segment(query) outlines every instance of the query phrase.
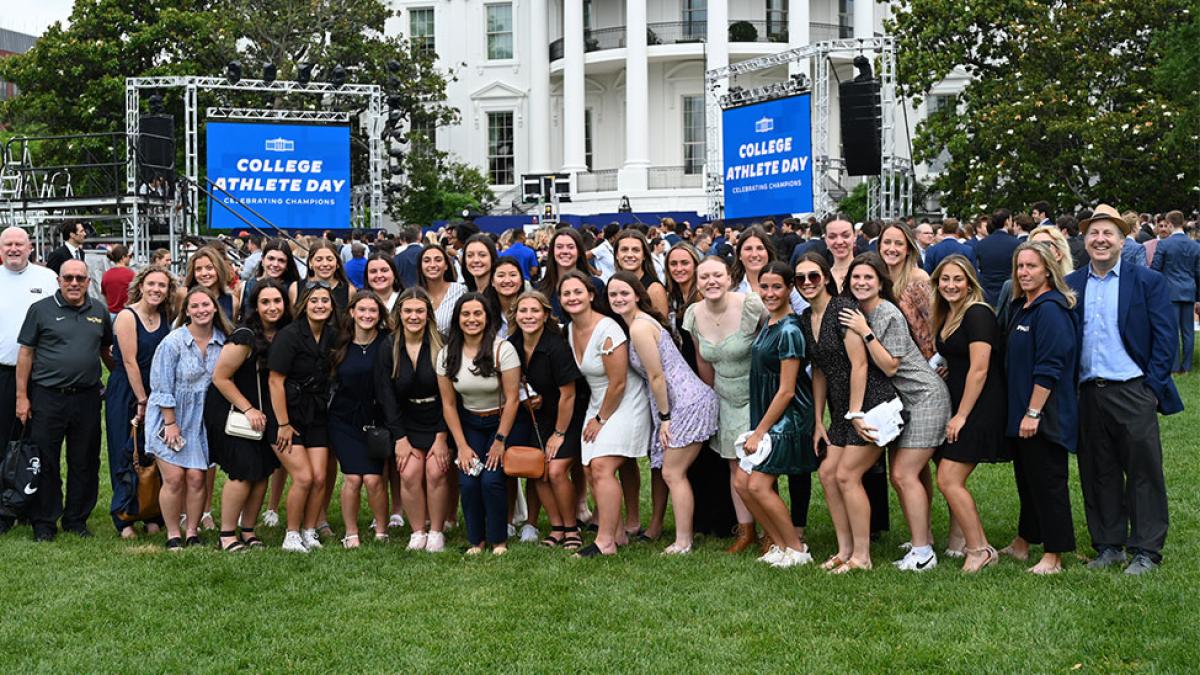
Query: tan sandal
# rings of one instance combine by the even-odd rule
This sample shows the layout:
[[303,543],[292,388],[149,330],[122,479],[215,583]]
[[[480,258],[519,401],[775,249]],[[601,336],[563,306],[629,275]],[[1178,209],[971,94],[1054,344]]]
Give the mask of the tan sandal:
[[857,570],[864,570],[868,571],[874,568],[871,563],[864,564],[850,560],[831,570],[830,571],[831,574],[845,574]]
[[835,554],[829,558],[821,565],[821,569],[828,571],[835,569],[845,564],[845,561]]
[[358,534],[348,534],[341,539],[341,543],[344,549],[355,549],[359,547],[360,543]]
[[964,546],[963,551],[967,556],[984,555],[985,557],[982,563],[973,568],[969,568],[970,560],[965,561],[961,572],[967,574],[974,574],[986,567],[993,566],[998,563],[999,554],[994,547],[989,545],[974,549],[965,547]]

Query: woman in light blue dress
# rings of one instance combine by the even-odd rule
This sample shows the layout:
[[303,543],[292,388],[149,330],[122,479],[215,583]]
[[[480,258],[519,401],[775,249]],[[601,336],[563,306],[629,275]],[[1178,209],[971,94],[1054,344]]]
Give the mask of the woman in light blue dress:
[[[163,482],[160,494],[160,504],[168,533],[167,548],[172,551],[203,543],[196,534],[204,504],[206,475],[209,464],[208,446],[204,423],[204,401],[220,351],[230,330],[228,320],[219,308],[218,300],[211,290],[198,286],[186,291],[183,311],[176,328],[160,343],[152,361],[150,383],[151,390],[146,413],[146,452],[156,458]],[[180,537],[180,511],[186,512],[186,541]]]

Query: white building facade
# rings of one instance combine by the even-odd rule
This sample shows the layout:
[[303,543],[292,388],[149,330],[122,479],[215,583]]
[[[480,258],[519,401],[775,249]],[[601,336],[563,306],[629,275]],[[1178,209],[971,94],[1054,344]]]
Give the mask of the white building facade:
[[[401,34],[437,54],[440,67],[455,70],[458,79],[448,85],[448,103],[463,113],[460,125],[436,129],[436,146],[480,168],[490,177],[502,213],[519,199],[522,174],[564,173],[573,176],[571,202],[562,206],[566,214],[614,213],[625,196],[635,211],[704,211],[705,128],[704,71],[823,40],[880,35],[887,4],[856,0],[390,0],[398,15],[387,25],[389,34]],[[790,74],[783,65],[728,84],[750,88],[785,80]],[[925,110],[952,103],[952,84],[927,102],[908,124],[914,125]],[[840,134],[836,97],[831,103],[830,142],[836,147]],[[840,80],[854,75],[848,58],[834,63]],[[896,147],[908,149],[906,128]]]

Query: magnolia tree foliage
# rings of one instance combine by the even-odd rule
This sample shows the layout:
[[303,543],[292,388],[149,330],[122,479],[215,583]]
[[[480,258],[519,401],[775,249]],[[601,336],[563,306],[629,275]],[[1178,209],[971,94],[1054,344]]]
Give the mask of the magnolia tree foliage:
[[[71,134],[124,131],[125,77],[161,75],[222,75],[228,62],[237,60],[244,65],[243,78],[261,78],[264,63],[275,63],[279,79],[294,79],[301,62],[315,65],[314,80],[328,80],[333,67],[340,64],[347,70],[347,82],[381,84],[395,100],[402,130],[411,124],[444,126],[459,122],[458,110],[445,105],[445,87],[453,75],[434,68],[434,55],[412,50],[405,39],[384,36],[384,23],[393,13],[382,0],[92,0],[76,2],[68,27],[53,24],[28,53],[0,60],[0,78],[17,84],[22,94],[0,105],[0,120],[16,135]],[[262,93],[223,92],[202,94],[199,104],[292,109],[315,106],[358,113],[366,107],[362,98],[332,97],[322,101],[310,96],[264,98]],[[446,176],[433,176],[421,167],[412,167],[407,152],[392,166],[395,172],[429,182],[429,190],[471,189],[483,176],[455,168]],[[366,170],[366,144],[358,133],[352,149],[354,180],[361,182]],[[178,92],[164,91],[168,111],[182,111]],[[402,210],[395,192],[390,192],[388,209],[395,216]],[[70,162],[77,147],[61,147],[59,160]],[[465,188],[457,182],[468,177]]]
[[1124,209],[1154,210],[1195,206],[1200,195],[1200,126],[1197,122],[1200,49],[1197,0],[897,0],[886,30],[898,38],[899,77],[904,94],[919,98],[957,68],[972,78],[956,104],[928,118],[917,130],[913,149],[918,161],[931,161],[945,149],[953,158],[932,184],[948,211],[961,215],[1002,207],[1023,208],[1042,198],[1059,210],[1105,201]]

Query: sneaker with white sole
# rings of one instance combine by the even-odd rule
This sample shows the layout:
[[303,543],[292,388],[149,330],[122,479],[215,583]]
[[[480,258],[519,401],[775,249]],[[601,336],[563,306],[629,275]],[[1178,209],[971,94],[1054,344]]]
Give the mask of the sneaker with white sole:
[[927,571],[936,567],[938,562],[936,554],[931,551],[927,557],[923,557],[914,550],[910,550],[908,554],[903,558],[895,563],[898,570],[920,572]]
[[758,558],[757,560],[772,565],[781,559],[784,556],[785,550],[776,545],[772,545],[766,554]]
[[427,533],[423,532],[412,532],[406,550],[415,551],[425,550],[426,548],[429,537]]
[[277,511],[269,509],[264,512],[262,519],[262,524],[267,527],[276,527],[279,523],[279,515]]
[[520,541],[523,543],[537,543],[540,539],[540,532],[536,527],[526,522],[520,529]]
[[511,523],[506,524],[506,530],[507,538],[511,539],[512,537],[516,536],[517,531],[515,526]]
[[403,528],[405,525],[405,520],[401,514],[391,514],[388,521],[388,529]]
[[445,538],[443,532],[432,531],[428,533],[424,551],[432,553],[439,553],[445,551]]
[[778,568],[784,568],[808,564],[812,562],[812,558],[805,546],[802,550],[798,550],[789,548],[785,549],[782,554],[776,561],[771,563],[772,566]]
[[286,534],[282,544],[282,550],[290,552],[303,553],[307,553],[309,549],[305,545],[299,532],[289,530]]
[[316,529],[310,528],[302,531],[301,536],[303,545],[309,550],[322,548],[322,545],[319,540]]

